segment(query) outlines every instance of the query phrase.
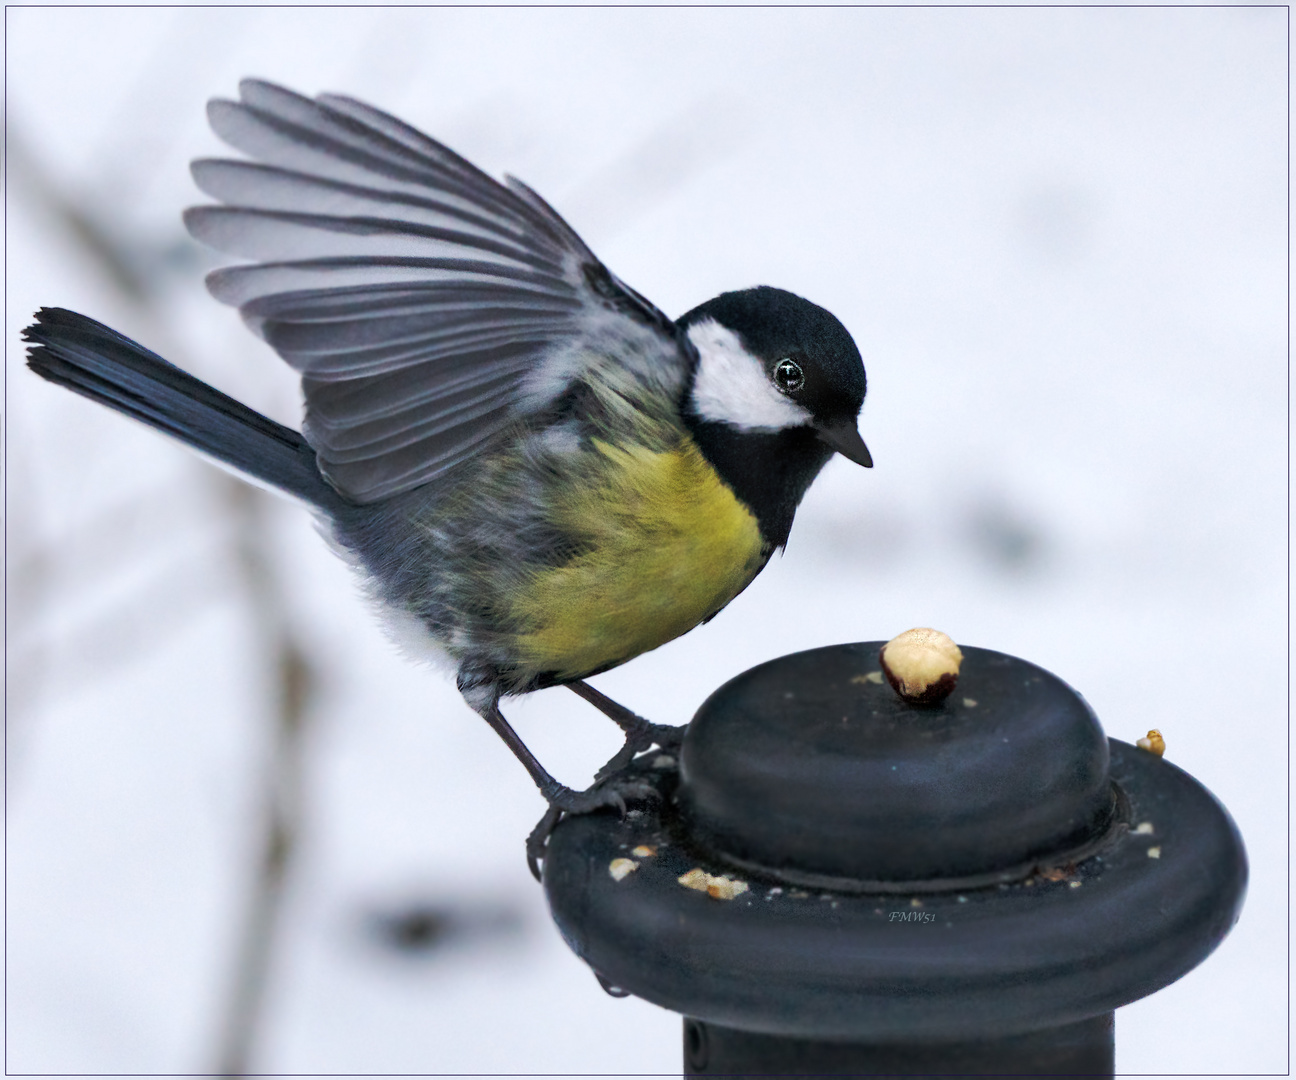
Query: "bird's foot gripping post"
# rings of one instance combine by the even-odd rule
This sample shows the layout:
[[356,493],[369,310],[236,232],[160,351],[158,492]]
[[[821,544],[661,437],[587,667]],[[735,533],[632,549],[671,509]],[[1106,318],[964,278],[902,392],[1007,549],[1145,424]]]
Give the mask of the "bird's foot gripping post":
[[537,881],[542,880],[540,865],[544,858],[548,838],[560,820],[566,815],[586,813],[608,806],[616,808],[623,817],[629,801],[661,798],[656,785],[625,773],[637,755],[655,746],[664,752],[655,761],[673,766],[687,727],[652,723],[604,695],[582,680],[568,684],[569,688],[616,722],[625,733],[625,741],[620,750],[596,772],[594,784],[584,792],[576,792],[550,779],[550,788],[541,782],[541,789],[550,805],[527,839],[526,848],[528,866]]
[[[528,837],[526,847],[528,867],[537,881],[541,880],[540,862],[544,859],[548,837],[563,816],[588,814],[607,806],[616,810],[623,817],[628,803],[659,798],[658,788],[641,777],[626,773],[622,767],[609,775],[609,765],[601,769],[594,784],[584,791],[577,791],[556,780],[536,758],[500,712],[497,694],[490,688],[484,691],[461,680],[460,688],[468,702],[502,739],[526,769],[549,805],[544,815]],[[647,727],[647,736],[662,726],[650,724],[581,683],[585,691]],[[630,747],[632,735],[628,732],[626,745]],[[650,747],[655,739],[649,737],[645,745]],[[676,732],[675,728],[661,728],[666,732]]]
[[554,828],[565,816],[588,814],[604,808],[616,809],[620,818],[625,816],[628,803],[655,800],[661,796],[657,787],[644,779],[621,772],[614,776],[598,781],[588,789],[578,792],[551,779],[548,786],[541,784],[541,791],[549,803],[547,810],[526,840],[526,852],[528,867],[537,881],[542,881],[540,866],[546,856],[547,842]]
[[1239,913],[1246,882],[1245,850],[1230,817],[1200,784],[1153,752],[1107,738],[1084,700],[1061,680],[1025,661],[984,649],[957,650],[952,679],[939,663],[912,676],[898,639],[815,650],[763,664],[713,693],[689,725],[676,770],[663,755],[641,755],[626,772],[659,789],[662,798],[619,820],[604,814],[555,820],[544,863],[544,883],[553,916],[566,939],[604,983],[683,1014],[686,1075],[1106,1075],[1114,1071],[1114,1010],[1160,988],[1192,969],[1220,943]]

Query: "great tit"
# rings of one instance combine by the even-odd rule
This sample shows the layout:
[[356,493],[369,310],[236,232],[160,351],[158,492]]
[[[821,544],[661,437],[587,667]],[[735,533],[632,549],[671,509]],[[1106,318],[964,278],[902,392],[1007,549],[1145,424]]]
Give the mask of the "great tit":
[[[615,773],[635,752],[679,737],[610,701],[583,681],[675,638],[713,617],[747,586],[786,541],[802,495],[835,451],[865,467],[872,461],[856,427],[867,387],[863,362],[851,335],[831,313],[787,291],[764,286],[720,294],[673,321],[608,270],[543,198],[513,177],[498,183],[452,151],[399,120],[349,97],[325,94],[313,100],[264,81],[246,80],[238,101],[212,100],[207,111],[215,133],[254,160],[201,159],[191,166],[198,187],[221,204],[189,209],[183,219],[192,236],[221,251],[253,261],[209,274],[208,287],[302,375],[306,417],[300,434],[247,408],[105,326],[67,309],[43,308],[25,332],[31,368],[45,378],[128,414],[309,505],[333,543],[359,570],[401,641],[417,640],[453,666],[462,695],[517,755],[551,807],[527,846],[533,870],[557,818],[648,793]],[[564,787],[542,767],[500,713],[500,698],[565,684],[617,721],[627,743],[586,792]]]

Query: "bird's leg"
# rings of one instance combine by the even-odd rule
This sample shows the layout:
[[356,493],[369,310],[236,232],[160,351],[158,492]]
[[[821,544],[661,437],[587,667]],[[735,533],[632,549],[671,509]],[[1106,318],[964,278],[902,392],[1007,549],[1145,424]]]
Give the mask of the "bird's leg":
[[596,774],[596,782],[623,770],[637,754],[655,744],[667,751],[678,751],[686,728],[653,723],[607,697],[584,681],[578,680],[565,685],[614,721],[625,733],[625,745]]
[[587,790],[578,792],[560,783],[544,768],[503,716],[498,707],[498,694],[484,687],[460,685],[466,700],[490,725],[524,766],[550,806],[527,840],[527,861],[533,875],[540,881],[539,863],[543,858],[547,838],[564,814],[583,814],[609,805],[624,815],[627,799],[658,798],[657,790],[647,781],[627,779],[614,783],[603,783],[598,780]]

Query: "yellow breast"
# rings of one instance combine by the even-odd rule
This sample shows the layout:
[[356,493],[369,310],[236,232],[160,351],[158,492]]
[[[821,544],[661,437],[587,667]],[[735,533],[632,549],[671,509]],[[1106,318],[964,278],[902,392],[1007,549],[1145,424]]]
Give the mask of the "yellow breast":
[[687,436],[667,452],[597,443],[600,466],[586,483],[570,493],[554,516],[558,528],[578,542],[581,553],[562,566],[537,571],[515,595],[512,614],[523,630],[516,639],[518,654],[538,672],[553,672],[560,678],[575,678],[620,663],[683,634],[723,607],[750,582],[766,561],[757,520],[717,475]]

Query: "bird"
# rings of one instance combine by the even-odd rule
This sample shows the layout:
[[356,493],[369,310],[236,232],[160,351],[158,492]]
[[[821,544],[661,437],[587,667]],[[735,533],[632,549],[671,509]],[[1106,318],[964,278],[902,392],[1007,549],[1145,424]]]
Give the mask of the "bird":
[[[245,79],[236,100],[213,98],[206,111],[214,132],[243,157],[195,159],[192,178],[213,203],[185,210],[184,224],[196,240],[243,261],[210,272],[207,288],[301,375],[305,417],[300,432],[272,421],[85,314],[43,307],[24,332],[31,371],[160,430],[223,465],[306,504],[329,542],[356,568],[394,638],[451,669],[465,702],[496,731],[533,779],[549,808],[527,841],[528,864],[538,879],[548,835],[560,819],[655,794],[622,769],[643,749],[679,747],[681,728],[648,722],[586,682],[707,622],[744,590],[786,542],[801,498],[833,454],[872,467],[858,424],[867,389],[864,363],[852,336],[833,314],[792,292],[764,285],[724,292],[673,320],[605,267],[561,216],[531,188],[509,175],[501,183],[416,128],[352,97],[328,93],[312,98],[263,80]],[[527,748],[501,712],[501,699],[564,685],[611,717],[625,732],[624,745],[584,791],[559,783]]]

